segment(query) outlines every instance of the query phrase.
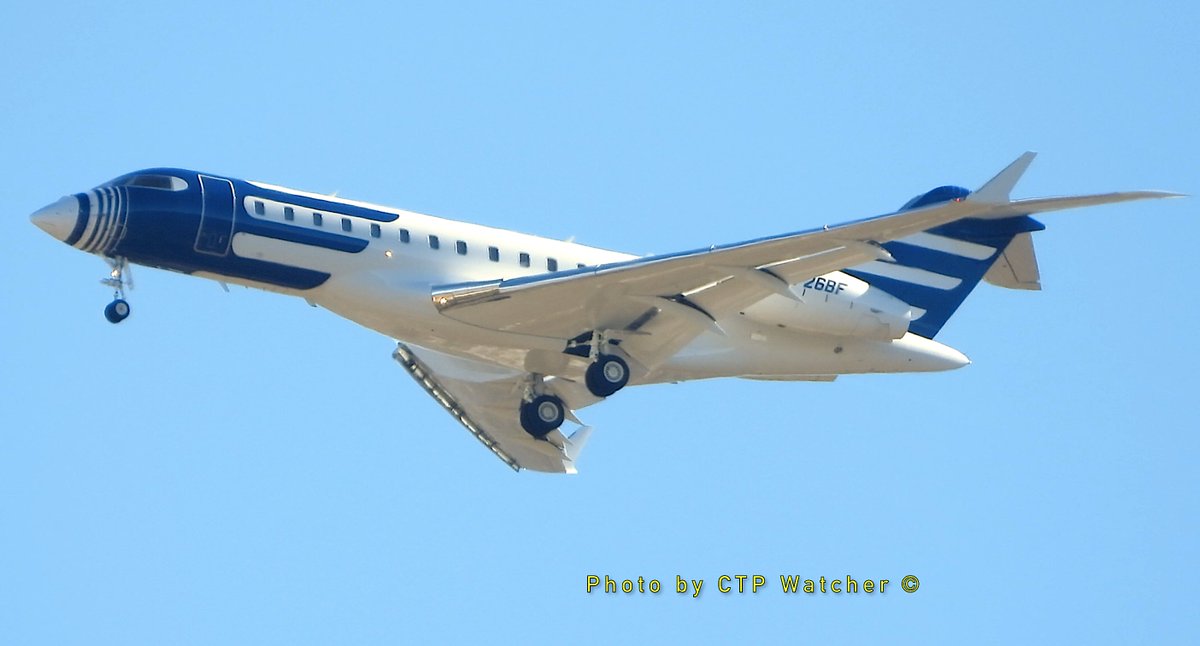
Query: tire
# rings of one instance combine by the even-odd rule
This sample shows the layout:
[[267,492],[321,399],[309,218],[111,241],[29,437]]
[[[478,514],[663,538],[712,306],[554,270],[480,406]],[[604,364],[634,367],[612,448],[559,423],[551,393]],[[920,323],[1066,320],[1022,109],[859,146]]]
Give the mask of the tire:
[[588,367],[585,376],[585,382],[590,392],[597,397],[605,398],[612,395],[627,385],[629,378],[629,368],[627,364],[621,357],[614,355],[600,355],[596,361]]
[[111,323],[116,324],[126,319],[129,315],[131,310],[129,305],[124,299],[116,299],[105,307],[104,314],[106,319]]
[[565,418],[565,407],[560,399],[551,395],[541,395],[526,403],[522,404],[520,411],[521,424],[525,431],[534,437],[540,439],[561,426]]

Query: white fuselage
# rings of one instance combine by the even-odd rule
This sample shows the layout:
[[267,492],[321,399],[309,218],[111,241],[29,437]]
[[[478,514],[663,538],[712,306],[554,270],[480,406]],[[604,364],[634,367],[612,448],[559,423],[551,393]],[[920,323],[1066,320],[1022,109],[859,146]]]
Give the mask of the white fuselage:
[[[125,260],[188,273],[219,281],[294,295],[395,339],[452,355],[484,361],[518,371],[578,377],[588,363],[564,355],[564,339],[505,332],[456,320],[439,312],[432,300],[432,290],[442,286],[572,271],[635,259],[633,255],[255,182],[164,169],[166,174],[132,174],[87,192],[65,197],[35,214],[34,221],[61,241],[119,263]],[[838,374],[947,370],[970,363],[960,352],[908,331],[909,322],[924,312],[849,274],[837,270],[768,296],[732,315],[726,315],[658,361],[642,363],[630,383],[649,383],[729,376],[779,380],[827,380]]]
[[[390,212],[398,216],[394,222],[374,223],[329,208],[321,212],[320,225],[314,223],[311,209],[250,194],[240,197],[246,215],[292,226],[343,231],[343,221],[349,221],[347,234],[361,236],[369,242],[364,252],[352,255],[245,233],[233,235],[233,254],[326,272],[332,277],[321,286],[300,292],[217,275],[207,276],[222,281],[292,293],[385,335],[446,353],[494,362],[515,369],[524,368],[524,351],[532,347],[562,351],[562,341],[487,330],[442,316],[433,305],[430,290],[439,285],[541,274],[633,259],[632,255],[480,225],[262,185],[276,191]],[[717,321],[718,331],[702,334],[667,362],[636,381],[647,383],[730,376],[766,379],[809,379],[854,373],[934,371],[960,367],[970,362],[959,351],[907,332],[910,308],[904,303],[848,274],[833,271],[816,284],[829,290],[798,285],[792,288],[798,299],[771,296],[738,315]]]

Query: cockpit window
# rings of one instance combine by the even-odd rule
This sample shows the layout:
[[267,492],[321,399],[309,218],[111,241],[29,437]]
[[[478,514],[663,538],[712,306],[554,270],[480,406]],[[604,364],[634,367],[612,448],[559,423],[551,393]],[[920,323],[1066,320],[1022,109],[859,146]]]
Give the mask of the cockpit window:
[[126,186],[131,186],[144,187],[164,190],[177,191],[186,190],[188,186],[186,181],[181,178],[167,175],[143,174],[133,175],[121,183]]

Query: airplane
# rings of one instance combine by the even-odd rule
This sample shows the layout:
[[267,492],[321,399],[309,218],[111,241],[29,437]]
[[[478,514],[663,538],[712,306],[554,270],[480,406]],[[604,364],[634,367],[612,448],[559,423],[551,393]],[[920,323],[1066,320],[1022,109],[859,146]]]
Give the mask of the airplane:
[[[30,215],[33,224],[69,246],[103,257],[111,271],[102,282],[115,291],[104,316],[115,324],[131,315],[125,292],[131,263],[299,297],[398,341],[392,357],[447,411],[511,469],[576,474],[579,456],[592,431],[575,413],[630,386],[723,377],[776,381],[831,381],[844,374],[944,371],[970,364],[964,354],[933,339],[980,280],[1005,288],[1038,290],[1041,282],[1031,234],[1045,228],[1031,214],[1126,201],[1180,196],[1159,190],[1013,200],[1009,194],[1036,155],[1028,151],[976,191],[944,185],[912,198],[896,212],[803,231],[661,255],[639,256],[320,194],[178,168],[152,168],[123,175],[87,191],[66,196]],[[567,420],[575,428],[569,436],[561,430]]]

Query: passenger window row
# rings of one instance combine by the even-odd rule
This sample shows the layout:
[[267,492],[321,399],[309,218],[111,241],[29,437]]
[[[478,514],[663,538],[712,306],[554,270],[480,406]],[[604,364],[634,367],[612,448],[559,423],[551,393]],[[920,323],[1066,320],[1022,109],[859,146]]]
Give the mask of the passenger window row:
[[[495,246],[488,246],[488,257],[491,262],[501,262],[501,250]],[[526,252],[518,252],[518,264],[522,267],[531,267],[531,255]],[[266,216],[266,204],[260,200],[254,200],[253,205],[254,214],[260,216]],[[324,227],[324,213],[313,211],[311,215],[313,227]],[[284,206],[283,211],[283,220],[291,222],[296,220],[295,208],[291,206]],[[376,223],[369,223],[369,236],[377,239],[381,238],[382,232],[380,224]],[[461,240],[457,240],[455,246],[456,253],[464,256],[468,255],[468,242]],[[341,230],[350,233],[354,231],[353,221],[347,217],[342,217],[340,222]],[[547,271],[554,272],[559,270],[559,264],[557,258],[549,257],[545,260]],[[410,231],[406,228],[400,228],[398,238],[401,243],[408,244],[412,239]],[[429,234],[428,239],[428,244],[431,250],[440,250],[440,240],[437,235]],[[586,263],[577,263],[578,268],[586,267]]]
[[[487,247],[489,261],[496,262],[501,262],[501,250],[495,246]],[[468,255],[469,249],[468,242],[458,239],[455,244],[456,254],[464,256]],[[519,252],[518,260],[520,267],[531,267],[531,255],[526,252]],[[440,239],[438,235],[431,234],[427,237],[429,249],[436,250],[440,249]],[[410,231],[405,228],[400,228],[398,238],[401,243],[407,244],[411,242],[412,238]],[[547,270],[553,272],[559,270],[559,264],[557,259],[550,257],[546,259]],[[584,263],[577,263],[578,269],[588,266]]]
[[[296,219],[296,209],[291,206],[284,206],[282,211],[284,220],[293,223]],[[354,223],[350,217],[341,217],[340,222],[341,231],[350,233],[354,231]],[[261,200],[254,200],[253,209],[255,216],[266,216],[266,203]],[[310,216],[314,227],[324,227],[324,213],[313,211]],[[369,236],[377,239],[382,237],[382,230],[380,224],[371,222],[369,226]]]

